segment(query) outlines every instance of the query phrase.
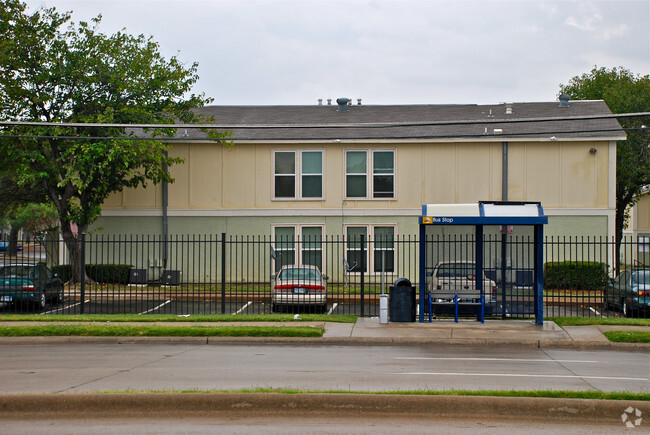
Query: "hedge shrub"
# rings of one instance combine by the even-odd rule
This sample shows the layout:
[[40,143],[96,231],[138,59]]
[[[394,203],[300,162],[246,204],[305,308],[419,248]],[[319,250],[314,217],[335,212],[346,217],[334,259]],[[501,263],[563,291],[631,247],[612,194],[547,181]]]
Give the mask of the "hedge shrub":
[[595,262],[549,262],[544,265],[544,289],[551,289],[580,290],[601,290],[606,284],[608,279],[607,266],[605,263]]
[[[99,283],[129,284],[129,271],[133,266],[129,265],[109,264],[90,264],[85,267],[87,276],[94,281]],[[71,265],[59,265],[52,267],[52,271],[57,274],[65,282],[69,281],[71,277]]]

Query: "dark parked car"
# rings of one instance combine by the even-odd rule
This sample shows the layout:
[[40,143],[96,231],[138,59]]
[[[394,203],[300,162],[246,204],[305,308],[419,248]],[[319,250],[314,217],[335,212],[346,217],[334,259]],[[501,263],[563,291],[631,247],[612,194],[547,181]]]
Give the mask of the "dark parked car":
[[12,304],[30,304],[39,309],[44,309],[48,301],[62,303],[64,298],[64,288],[62,280],[42,263],[24,263],[20,264],[8,264],[0,267],[0,302]]
[[630,269],[622,272],[615,278],[609,281],[606,288],[604,297],[606,306],[619,310],[627,317],[637,314],[643,314],[650,313],[650,269]]

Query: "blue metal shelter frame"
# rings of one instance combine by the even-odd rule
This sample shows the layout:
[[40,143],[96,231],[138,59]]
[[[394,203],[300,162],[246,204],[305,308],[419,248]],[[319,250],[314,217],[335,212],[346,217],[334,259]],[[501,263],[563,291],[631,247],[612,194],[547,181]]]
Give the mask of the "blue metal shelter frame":
[[[422,209],[422,215],[419,219],[420,236],[419,241],[419,320],[422,324],[425,320],[426,280],[427,252],[426,247],[426,230],[429,225],[459,225],[475,227],[475,251],[476,277],[483,276],[483,242],[484,226],[493,225],[522,225],[534,227],[534,311],[536,324],[543,325],[543,227],[548,221],[540,202],[495,202],[481,201],[477,204],[423,204]],[[481,279],[476,280],[477,289],[483,294],[483,284]]]

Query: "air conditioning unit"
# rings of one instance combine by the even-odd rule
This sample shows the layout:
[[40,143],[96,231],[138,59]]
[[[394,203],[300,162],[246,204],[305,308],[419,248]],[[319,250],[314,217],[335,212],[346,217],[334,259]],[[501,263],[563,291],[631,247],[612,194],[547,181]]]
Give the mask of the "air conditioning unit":
[[141,269],[131,268],[130,270],[129,281],[130,284],[147,284],[147,270],[145,269]]
[[180,278],[181,272],[178,270],[163,270],[162,283],[162,285],[170,285],[174,286],[179,285],[181,280]]

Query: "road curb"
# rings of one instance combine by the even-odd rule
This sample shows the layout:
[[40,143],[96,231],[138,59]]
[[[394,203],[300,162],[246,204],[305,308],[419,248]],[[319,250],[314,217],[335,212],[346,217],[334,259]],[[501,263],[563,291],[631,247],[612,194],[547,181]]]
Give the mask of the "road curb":
[[604,350],[638,352],[650,352],[650,343],[619,343],[596,341],[586,341],[530,339],[511,339],[507,340],[489,339],[450,339],[395,337],[326,337],[320,338],[298,337],[212,337],[204,336],[194,337],[90,336],[30,336],[26,337],[0,337],[0,345],[37,345],[41,346],[66,344],[71,345],[81,345],[100,344],[105,345],[128,344],[165,344],[220,345],[265,345],[342,346],[476,346],[562,349],[585,350]]
[[650,415],[650,402],[630,401],[513,397],[357,394],[323,394],[235,393],[143,393],[123,394],[64,393],[60,394],[0,394],[0,418],[5,419],[36,419],[41,420],[53,418],[172,418],[198,416],[207,417],[247,415],[265,416],[291,415],[328,416],[361,416],[368,418],[387,415],[420,418],[462,418],[537,419],[561,421],[617,422],[628,408],[638,409],[643,415]]

